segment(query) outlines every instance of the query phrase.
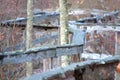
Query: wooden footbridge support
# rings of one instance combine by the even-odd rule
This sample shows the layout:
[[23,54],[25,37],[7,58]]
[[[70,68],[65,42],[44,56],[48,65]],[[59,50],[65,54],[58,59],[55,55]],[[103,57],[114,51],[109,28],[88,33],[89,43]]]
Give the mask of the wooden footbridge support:
[[22,63],[28,61],[32,61],[34,59],[41,59],[52,58],[59,57],[64,55],[68,55],[79,54],[83,52],[83,44],[77,44],[79,45],[73,44],[68,44],[64,45],[60,45],[56,46],[44,47],[32,48],[26,51],[18,51],[10,52],[0,53],[0,60],[1,64],[0,65],[5,64],[10,62],[11,63]]
[[66,67],[62,68],[62,67],[48,71],[49,72],[39,73],[26,78],[22,78],[21,80],[106,80],[104,79],[109,80],[114,80],[114,76],[116,68],[116,66],[120,60],[120,56],[112,56],[114,57],[109,57],[104,59],[98,60],[94,60],[86,61],[82,62],[74,63]]

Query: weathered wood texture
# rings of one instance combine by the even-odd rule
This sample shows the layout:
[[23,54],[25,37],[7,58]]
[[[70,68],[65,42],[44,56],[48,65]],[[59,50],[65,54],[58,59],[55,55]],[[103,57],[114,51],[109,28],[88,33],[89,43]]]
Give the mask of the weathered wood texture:
[[[58,58],[59,57],[63,55],[69,55],[81,53],[83,52],[83,45],[65,44],[67,45],[57,46],[46,47],[32,48],[30,49],[25,52],[24,51],[20,51],[10,52],[0,53],[0,72],[1,70],[0,74],[3,80],[5,79],[16,80],[17,80],[22,77],[26,76],[26,74],[25,74],[27,69],[26,68],[26,64],[24,63],[28,62],[32,62],[33,66],[33,72],[32,72],[33,74],[45,71],[43,69],[44,66],[43,62],[45,59],[49,59],[49,61],[46,63],[48,67],[46,68],[50,69],[54,68],[54,63],[52,59]],[[70,52],[71,51],[73,52]],[[50,64],[49,62],[50,61]],[[51,68],[48,68],[49,67]]]
[[3,53],[0,54],[0,60],[2,64],[9,63],[7,62],[16,63],[20,63],[33,60],[34,59],[43,59],[50,58],[59,57],[65,55],[69,55],[81,53],[83,52],[83,44],[79,45],[69,44],[65,44],[67,45],[57,46],[45,47],[41,47],[28,49],[28,50],[24,52],[24,51],[7,52]]
[[23,78],[20,80],[114,80],[114,75],[116,68],[117,63],[120,61],[120,56],[115,56],[111,57],[99,60],[93,60],[77,63],[75,63],[63,68],[59,68],[51,70],[47,72],[42,73],[33,75],[29,77],[23,79]]

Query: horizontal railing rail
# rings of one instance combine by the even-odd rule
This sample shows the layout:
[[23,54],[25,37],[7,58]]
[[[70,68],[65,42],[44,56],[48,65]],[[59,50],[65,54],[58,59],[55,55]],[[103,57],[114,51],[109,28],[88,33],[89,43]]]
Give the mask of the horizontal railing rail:
[[84,70],[86,68],[99,65],[103,65],[111,63],[118,63],[120,60],[120,56],[112,56],[114,57],[110,57],[99,60],[91,60],[82,62],[74,63],[68,66],[63,68],[63,67],[56,68],[46,72],[35,74],[30,76],[23,79],[22,77],[21,80],[51,80],[57,77],[58,78],[62,77],[63,78],[67,77],[66,76],[66,74],[68,71],[71,76],[70,71],[72,73],[73,72],[77,69],[78,70]]
[[9,62],[14,63],[22,63],[28,61],[32,61],[34,59],[42,59],[53,58],[65,55],[79,54],[83,52],[83,44],[68,44],[64,45],[60,45],[56,46],[44,47],[32,48],[26,51],[18,51],[8,52],[0,53],[0,60],[1,64],[5,64]]

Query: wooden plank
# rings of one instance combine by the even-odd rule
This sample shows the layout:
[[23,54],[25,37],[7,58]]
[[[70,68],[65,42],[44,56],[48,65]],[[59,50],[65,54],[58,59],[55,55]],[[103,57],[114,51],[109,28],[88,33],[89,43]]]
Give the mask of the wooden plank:
[[56,52],[57,50],[56,54],[57,53],[56,55],[58,56],[67,55],[78,54],[79,52],[78,51],[78,47],[71,47],[67,48],[68,47],[64,48],[57,48]]
[[45,72],[36,74],[29,77],[23,78],[25,79],[22,78],[21,80],[46,80],[51,77],[58,75],[65,75],[63,74],[69,71],[73,71],[77,68],[81,68],[80,69],[88,66],[97,65],[111,63],[120,61],[120,56],[112,56],[114,57],[110,57],[99,60],[91,60],[77,63],[75,63],[63,68],[62,67],[58,68]]
[[36,53],[38,54],[35,55],[40,56],[41,59],[52,58],[50,57],[55,57],[56,53],[56,52],[55,48],[54,50],[48,50],[44,51],[40,52],[42,51]]
[[35,59],[44,59],[58,57],[64,55],[69,55],[76,54],[80,53],[79,54],[83,52],[82,48],[83,50],[83,45],[68,44],[66,45],[59,46],[61,45],[57,46],[45,47],[32,48],[26,51],[17,51],[11,52],[1,53],[0,57],[0,61],[2,61],[2,64],[5,64],[9,62],[14,63],[22,63],[27,61],[31,61]]

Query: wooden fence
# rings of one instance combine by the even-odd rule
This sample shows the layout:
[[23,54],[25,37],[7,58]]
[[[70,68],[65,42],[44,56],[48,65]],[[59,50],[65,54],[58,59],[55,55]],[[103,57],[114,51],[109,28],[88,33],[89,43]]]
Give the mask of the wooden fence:
[[[54,62],[53,58],[57,58],[64,55],[70,55],[79,54],[83,52],[83,44],[76,45],[74,44],[68,44],[64,45],[61,45],[48,47],[44,47],[32,48],[26,51],[18,51],[10,52],[0,53],[0,75],[2,76],[0,76],[2,80],[9,80],[7,79],[13,80],[17,80],[21,78],[21,77],[25,77],[26,75],[27,66],[26,68],[26,62],[31,62],[33,65],[33,69],[34,67],[34,66],[39,68],[36,69],[44,69],[43,63],[44,64],[46,63],[42,62],[42,66],[40,66],[35,62],[33,61],[40,61],[40,62],[44,60],[44,59],[48,59],[49,57],[50,62],[46,62],[50,65],[46,65],[51,67],[48,68],[51,69],[49,68],[53,69],[54,68],[52,64],[54,63]],[[34,74],[35,70],[34,72],[35,68],[33,71]],[[43,72],[42,70],[41,72]]]
[[1,64],[5,64],[9,62],[16,63],[20,63],[28,61],[31,61],[33,59],[39,59],[37,58],[42,59],[50,58],[59,57],[64,55],[68,55],[79,54],[83,52],[83,44],[78,45],[72,44],[65,44],[67,45],[54,46],[48,47],[44,47],[32,48],[26,51],[18,51],[10,52],[0,53],[0,58]]
[[[32,75],[30,77],[22,78],[20,79],[23,80],[114,80],[115,78],[115,74],[116,68],[117,65],[120,60],[120,56],[112,56],[114,57],[109,57],[104,59],[98,60],[92,60],[81,62],[75,63],[63,68],[62,67],[50,70],[50,71],[45,72]],[[117,80],[118,80],[120,79],[115,79]]]

